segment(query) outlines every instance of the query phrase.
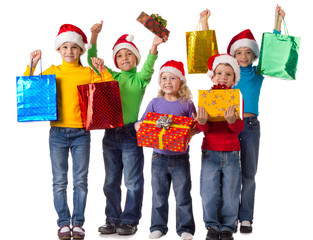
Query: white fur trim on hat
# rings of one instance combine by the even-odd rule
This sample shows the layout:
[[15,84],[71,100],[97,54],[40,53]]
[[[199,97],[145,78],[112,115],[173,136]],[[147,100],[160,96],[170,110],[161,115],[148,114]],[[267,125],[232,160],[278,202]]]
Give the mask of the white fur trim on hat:
[[128,35],[125,39],[130,42],[133,42],[134,38],[134,36],[130,34],[128,34]]
[[159,72],[159,80],[161,76],[161,75],[163,72],[167,72],[172,73],[181,79],[181,80],[186,82],[186,80],[185,76],[183,76],[182,72],[176,68],[174,67],[164,66],[166,67],[161,68]]
[[224,54],[215,58],[214,62],[213,63],[212,70],[208,70],[207,75],[212,79],[214,75],[214,71],[218,65],[222,63],[224,64],[226,63],[231,65],[234,71],[235,75],[235,84],[233,85],[237,85],[240,79],[240,67],[237,60],[233,57],[226,54]]
[[237,50],[242,47],[247,47],[251,49],[256,57],[260,56],[259,55],[259,48],[257,42],[253,40],[245,38],[246,39],[241,39],[234,42],[230,49],[230,54],[233,56],[235,56],[236,49]]
[[136,65],[137,67],[141,59],[141,57],[139,51],[131,44],[126,42],[122,42],[124,43],[121,43],[115,46],[113,50],[113,60],[115,60],[115,56],[118,51],[124,48],[128,49],[133,52],[137,59],[137,65]]
[[68,32],[64,32],[58,35],[55,40],[55,50],[58,50],[62,44],[63,44],[66,42],[72,42],[80,46],[83,51],[84,54],[86,50],[85,44],[81,35],[75,32],[71,31],[66,31]]

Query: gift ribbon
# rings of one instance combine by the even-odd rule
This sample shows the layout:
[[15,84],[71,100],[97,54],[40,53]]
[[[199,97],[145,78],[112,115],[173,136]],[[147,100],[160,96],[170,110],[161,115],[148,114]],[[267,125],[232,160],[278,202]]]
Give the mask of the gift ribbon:
[[[159,149],[163,149],[164,147],[163,141],[162,138],[166,131],[166,129],[162,128],[161,132],[159,134]],[[176,124],[172,124],[168,127],[185,129],[189,129],[191,128],[187,126],[183,126]],[[144,120],[143,123],[152,124],[152,125],[156,125],[156,122],[152,121]],[[173,115],[168,115],[170,119]]]

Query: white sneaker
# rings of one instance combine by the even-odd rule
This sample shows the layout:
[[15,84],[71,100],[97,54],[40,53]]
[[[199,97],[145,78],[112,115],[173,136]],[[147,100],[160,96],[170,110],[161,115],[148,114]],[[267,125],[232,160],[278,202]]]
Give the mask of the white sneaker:
[[149,234],[149,239],[157,239],[161,237],[162,235],[163,237],[163,233],[161,231],[157,230],[154,231]]
[[192,240],[193,239],[193,235],[187,232],[183,232],[181,235],[181,240]]

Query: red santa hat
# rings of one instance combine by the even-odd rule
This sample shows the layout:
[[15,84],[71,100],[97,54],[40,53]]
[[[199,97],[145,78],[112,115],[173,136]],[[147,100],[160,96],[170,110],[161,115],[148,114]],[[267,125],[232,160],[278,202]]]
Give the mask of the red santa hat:
[[168,72],[172,73],[181,79],[181,80],[186,82],[184,67],[183,63],[179,61],[171,60],[167,62],[161,66],[159,73],[159,80],[160,78],[162,73],[164,72]]
[[118,68],[116,60],[116,55],[118,51],[125,48],[128,49],[133,52],[137,59],[137,63],[136,65],[137,67],[139,63],[141,58],[139,51],[135,44],[133,43],[134,35],[124,34],[117,40],[113,47],[113,59],[116,67]]
[[227,53],[233,56],[235,56],[235,51],[242,47],[247,47],[251,49],[256,57],[260,56],[259,55],[259,48],[257,43],[250,29],[247,29],[234,36],[232,39],[229,44],[227,49]]
[[212,80],[212,78],[214,75],[214,71],[219,64],[225,64],[225,63],[229,64],[233,68],[235,75],[235,84],[236,86],[240,79],[240,67],[238,62],[237,59],[232,56],[228,54],[216,54],[218,55],[211,56],[208,61],[208,70],[207,74]]
[[61,26],[58,35],[56,36],[55,43],[55,49],[58,50],[61,45],[66,42],[71,42],[75,43],[80,46],[83,51],[84,54],[86,50],[91,48],[91,44],[88,43],[87,38],[83,31],[79,28],[71,24],[65,24]]

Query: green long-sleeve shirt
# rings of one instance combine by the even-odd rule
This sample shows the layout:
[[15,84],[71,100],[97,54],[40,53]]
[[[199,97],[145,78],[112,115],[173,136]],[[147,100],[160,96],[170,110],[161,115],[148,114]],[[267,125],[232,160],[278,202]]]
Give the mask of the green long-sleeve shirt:
[[[123,116],[124,124],[126,124],[137,121],[140,107],[145,91],[146,87],[151,80],[152,76],[154,72],[154,64],[158,56],[159,55],[153,55],[149,53],[147,59],[144,64],[140,72],[137,73],[137,67],[136,67],[129,71],[125,71],[121,70],[121,72],[116,72],[107,67],[108,71],[112,74],[113,78],[119,82],[121,97]],[[97,57],[97,45],[93,44],[91,49],[88,50],[88,63],[91,67],[92,65],[90,57]]]

